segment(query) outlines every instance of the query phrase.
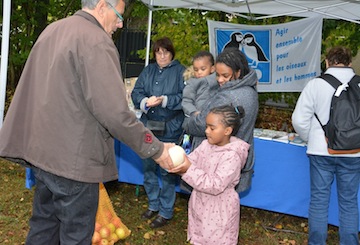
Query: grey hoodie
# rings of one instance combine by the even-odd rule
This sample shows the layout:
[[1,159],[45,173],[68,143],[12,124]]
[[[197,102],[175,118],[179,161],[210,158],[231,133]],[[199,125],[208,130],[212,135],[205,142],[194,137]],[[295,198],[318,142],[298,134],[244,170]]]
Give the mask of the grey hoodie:
[[[236,136],[250,144],[249,154],[244,168],[243,168],[239,185],[237,187],[237,191],[240,192],[247,190],[251,184],[251,178],[253,173],[254,157],[253,132],[258,112],[258,95],[256,86],[258,79],[255,71],[251,70],[244,78],[230,81],[217,89],[210,92],[210,97],[204,105],[200,114],[190,117],[183,126],[188,134],[205,139],[206,119],[205,121],[207,115],[212,108],[224,105],[241,106],[245,109],[245,115],[242,124]],[[195,148],[202,142],[193,142],[193,148]]]

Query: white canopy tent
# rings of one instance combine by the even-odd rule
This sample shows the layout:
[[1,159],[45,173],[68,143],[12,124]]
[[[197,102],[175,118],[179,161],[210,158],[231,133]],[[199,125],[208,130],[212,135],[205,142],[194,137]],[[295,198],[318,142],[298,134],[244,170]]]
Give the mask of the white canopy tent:
[[0,129],[2,126],[3,121],[5,104],[6,90],[7,72],[8,58],[9,42],[10,20],[11,0],[4,0],[3,3],[3,16],[2,31],[1,33],[2,35],[1,52],[0,57],[1,55],[0,82]]
[[[149,61],[150,39],[151,34],[152,14],[153,11],[177,8],[183,8],[198,9],[214,11],[220,11],[249,19],[261,19],[282,16],[291,16],[308,17],[320,14],[325,18],[341,19],[360,24],[360,0],[321,0],[317,1],[309,0],[142,0],[142,2],[148,6],[149,10],[146,63],[146,66]],[[2,125],[5,103],[7,69],[8,58],[9,32],[9,25],[11,0],[3,0],[2,52],[1,58],[0,103],[0,129]],[[254,14],[262,16],[254,17]]]
[[[315,14],[320,14],[324,15],[324,18],[330,18],[341,19],[357,23],[359,23],[360,15],[360,0],[321,0],[317,1],[309,0],[175,0],[142,0],[142,2],[148,6],[150,10],[160,10],[178,8],[203,9],[204,10],[220,11],[249,19],[260,19],[281,16],[292,16],[309,17]],[[264,15],[261,17],[254,17],[253,14],[257,14]]]
[[[321,0],[317,1],[309,0],[142,0],[142,2],[148,6],[149,10],[147,45],[146,66],[149,61],[149,56],[152,16],[152,11],[180,8],[197,9],[213,11],[220,11],[248,19],[253,19],[255,20],[283,16],[287,16],[310,17],[314,15],[323,15],[323,18],[340,19],[360,24],[360,0]],[[254,17],[254,14],[262,16]]]

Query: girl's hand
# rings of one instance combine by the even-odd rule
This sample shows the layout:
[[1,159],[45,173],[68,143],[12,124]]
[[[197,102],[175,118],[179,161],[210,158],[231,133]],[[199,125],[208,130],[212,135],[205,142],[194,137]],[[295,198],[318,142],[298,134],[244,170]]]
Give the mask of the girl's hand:
[[180,174],[178,175],[183,175],[188,169],[191,165],[191,163],[186,155],[185,154],[184,160],[185,161],[181,164],[175,167],[168,171],[168,172],[173,173]]

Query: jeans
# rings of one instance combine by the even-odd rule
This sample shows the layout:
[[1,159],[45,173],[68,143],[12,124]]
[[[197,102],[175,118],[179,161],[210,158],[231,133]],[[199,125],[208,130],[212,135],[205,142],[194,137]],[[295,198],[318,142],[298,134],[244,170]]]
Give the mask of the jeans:
[[95,219],[98,205],[99,193],[99,183],[94,184],[75,181],[54,175],[34,167],[33,169],[36,180],[36,185],[33,203],[33,212],[29,222],[30,226],[30,230],[27,236],[26,245],[56,245],[60,244],[69,245],[90,245],[95,225]]
[[[159,215],[166,219],[171,219],[173,216],[173,210],[176,197],[176,193],[175,188],[178,178],[176,174],[170,174],[165,170],[158,166],[156,162],[150,158],[143,160],[144,176],[144,187],[147,194],[149,205],[148,209],[154,211],[159,211]],[[158,169],[160,169],[160,172],[162,184],[162,188],[160,188],[158,176]]]
[[319,156],[309,155],[310,166],[311,195],[309,213],[309,232],[308,245],[326,245],[328,225],[328,212],[331,187],[335,176],[336,177],[338,201],[339,205],[339,236],[341,245],[359,245],[359,240],[358,235],[359,227],[358,194],[360,179],[360,158],[346,157]]

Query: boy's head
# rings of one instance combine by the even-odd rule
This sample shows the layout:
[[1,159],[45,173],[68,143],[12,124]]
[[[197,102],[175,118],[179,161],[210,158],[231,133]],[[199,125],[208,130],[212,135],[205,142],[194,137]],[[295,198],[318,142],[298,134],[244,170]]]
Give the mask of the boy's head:
[[340,66],[351,67],[352,59],[351,51],[349,48],[341,46],[337,46],[329,49],[326,55],[326,64],[327,68],[331,66]]
[[214,61],[214,57],[213,56],[210,52],[206,51],[200,51],[193,57],[193,61],[192,63],[194,71],[194,75],[197,79],[198,78],[204,77],[209,75],[215,71]]

